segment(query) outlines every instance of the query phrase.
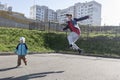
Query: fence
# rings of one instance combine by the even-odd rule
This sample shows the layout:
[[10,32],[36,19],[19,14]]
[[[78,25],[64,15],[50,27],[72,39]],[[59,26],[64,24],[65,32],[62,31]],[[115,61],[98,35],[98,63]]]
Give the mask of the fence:
[[[111,36],[115,37],[120,36],[119,33],[120,35],[120,26],[92,26],[88,25],[84,26],[83,25],[79,25],[81,29],[82,33],[82,35],[80,36],[88,38],[90,37],[99,36],[101,35],[102,36]],[[29,24],[29,29],[32,30],[38,30],[52,32],[61,32],[63,28],[64,27],[67,25],[63,24],[62,25],[58,23],[50,22],[32,22],[30,23]]]
[[33,22],[29,23],[29,29],[32,30],[38,30],[51,32],[55,32],[62,31],[63,25],[58,24],[60,23],[48,22]]
[[[11,20],[0,17],[0,26],[8,27],[25,28],[32,30],[38,30],[50,32],[61,32],[63,28],[64,27],[67,25],[63,24],[62,25],[58,23],[52,22],[48,21],[50,22],[35,21],[31,20],[28,24],[27,22],[25,23],[20,23],[13,20]],[[88,38],[90,37],[102,35],[105,36],[109,36],[116,37],[120,36],[120,26],[92,26],[88,25],[86,26],[80,25],[81,31],[82,31],[82,35],[80,36]]]
[[81,26],[81,30],[84,38],[86,35],[87,38],[97,36],[102,36],[115,37],[119,37],[120,35],[120,26],[100,26],[94,27],[96,26],[91,26],[87,25],[89,26]]
[[[120,26],[94,26],[86,25],[88,26],[79,25],[81,29],[82,32],[81,35],[82,38],[80,38],[80,42],[78,39],[78,45],[82,48],[88,53],[104,53],[102,54],[110,53],[110,55],[114,53],[118,55],[120,55],[119,53],[120,51]],[[29,27],[26,27],[27,29],[34,30],[47,31],[49,35],[49,32],[62,32],[63,27],[67,26],[64,24],[62,25],[58,23],[50,22],[44,22],[32,21],[34,22],[30,22],[29,24],[25,24]],[[2,21],[4,20],[0,21],[0,24],[6,21],[7,22],[9,22],[6,26],[8,26],[8,28],[10,23],[13,24],[16,22],[11,22],[7,21],[7,20]],[[59,40],[58,37],[60,34],[54,34],[57,35],[57,40]],[[63,33],[62,35],[61,33],[62,37],[66,38],[66,35],[65,37]],[[65,40],[67,39],[62,39],[60,40],[61,42]],[[52,40],[52,37],[50,36],[46,38],[51,38]],[[13,26],[11,27],[17,27],[12,25],[9,27]],[[23,26],[19,26],[22,28],[23,28]]]

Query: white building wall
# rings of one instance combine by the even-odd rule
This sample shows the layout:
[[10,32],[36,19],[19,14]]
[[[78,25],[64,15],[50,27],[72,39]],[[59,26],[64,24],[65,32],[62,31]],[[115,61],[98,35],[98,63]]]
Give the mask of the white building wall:
[[87,24],[95,26],[100,26],[101,24],[101,4],[98,3],[94,1],[90,1],[92,2],[80,3],[75,4],[75,12],[76,16],[75,17],[77,18],[82,17],[86,15],[90,15],[90,19],[85,20],[80,22],[79,23],[83,25],[89,25]]
[[55,11],[57,12],[57,21],[62,24],[62,23],[66,23],[65,22],[66,17],[65,14],[69,14],[68,13],[73,15],[74,18],[74,9],[75,11],[74,6],[72,6],[68,8],[63,10],[59,10]]
[[36,6],[36,20],[43,21],[47,21],[47,17],[48,7],[44,6]]
[[36,6],[32,6],[30,9],[30,18],[36,20],[36,16],[35,18],[36,14]]
[[78,3],[77,3],[73,6],[66,9],[57,11],[57,18],[58,22],[63,23],[65,22],[63,22],[65,18],[65,16],[61,17],[60,15],[62,15],[68,13],[72,14],[74,16],[72,17],[78,18],[88,15],[90,15],[90,19],[89,19],[82,21],[78,22],[83,25],[89,25],[87,24],[95,26],[100,26],[101,24],[101,4],[98,3],[94,1],[90,1],[92,2]]
[[67,9],[63,9],[65,10],[60,10],[56,11],[57,13],[57,21],[60,23],[65,23],[65,14],[67,14]]
[[1,4],[0,2],[0,10],[8,11],[12,11],[12,7],[7,5],[8,4]]
[[96,3],[97,2],[93,2],[94,6],[93,7],[93,24],[96,25],[101,25],[101,5]]
[[35,5],[31,7],[30,10],[30,18],[36,20],[41,21],[45,21],[43,22],[48,21],[56,21],[57,16],[56,18],[56,12],[55,11],[50,9],[46,6],[43,6]]
[[90,19],[89,19],[82,21],[78,22],[83,25],[89,25],[87,24],[95,26],[100,26],[101,24],[101,4],[100,4],[95,1],[91,1],[91,2],[80,3],[76,3],[75,5],[62,10],[57,10],[56,12],[53,10],[52,10],[45,6],[40,6],[36,5],[31,7],[30,10],[30,18],[35,20],[44,21],[56,21],[60,23],[65,23],[66,16],[65,15],[65,14],[69,14],[68,13],[73,15],[73,18],[78,18],[88,15],[90,15]]
[[56,12],[54,10],[48,9],[48,21],[56,22],[57,16]]
[[47,19],[48,7],[44,6],[41,6],[35,5],[31,7],[30,10],[30,18],[35,20],[42,21],[47,21]]

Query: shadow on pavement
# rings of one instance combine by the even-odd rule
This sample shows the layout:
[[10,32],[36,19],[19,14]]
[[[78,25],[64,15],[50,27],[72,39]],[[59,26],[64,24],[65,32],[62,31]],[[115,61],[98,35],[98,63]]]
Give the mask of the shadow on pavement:
[[45,72],[39,73],[30,74],[18,77],[12,77],[4,78],[0,79],[1,80],[27,80],[31,79],[44,77],[50,74],[57,74],[65,72],[63,71],[53,71],[49,72]]
[[10,80],[14,77],[10,77],[1,79],[0,80]]
[[0,71],[6,71],[18,68],[16,67],[10,67],[12,68],[8,68],[0,69]]

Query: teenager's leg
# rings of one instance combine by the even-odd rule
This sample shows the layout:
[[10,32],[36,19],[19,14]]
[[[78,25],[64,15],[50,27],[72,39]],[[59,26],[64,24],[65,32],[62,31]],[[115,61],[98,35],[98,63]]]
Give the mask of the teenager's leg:
[[80,36],[78,34],[74,33],[73,36],[74,36],[73,39],[73,43],[74,43],[78,40]]
[[79,35],[75,35],[77,36],[74,36],[74,42],[72,47],[74,48],[72,49],[78,50],[79,54],[83,54],[82,50],[83,52],[83,50],[80,49],[75,43],[79,38]]
[[78,50],[80,48],[74,43],[79,39],[79,35],[74,32],[71,32],[68,36],[69,46],[70,44],[72,48],[76,50]]
[[75,43],[79,38],[79,35],[74,32],[73,32],[68,35],[68,39],[69,43],[73,49],[78,50],[79,54],[80,53],[81,55],[82,51]]
[[74,33],[72,32],[68,35],[67,40],[68,38],[69,45],[72,45],[74,43],[73,36],[74,38]]
[[79,39],[79,35],[75,33],[74,35],[73,42],[73,48],[76,50],[81,49],[74,43]]

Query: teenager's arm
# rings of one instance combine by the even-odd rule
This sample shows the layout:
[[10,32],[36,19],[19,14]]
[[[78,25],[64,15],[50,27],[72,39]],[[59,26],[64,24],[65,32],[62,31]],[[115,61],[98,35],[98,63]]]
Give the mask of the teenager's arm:
[[89,18],[89,16],[83,16],[85,17],[78,18],[74,18],[74,20],[79,21],[85,20]]
[[69,28],[68,24],[64,29],[63,27],[63,31],[68,29]]

